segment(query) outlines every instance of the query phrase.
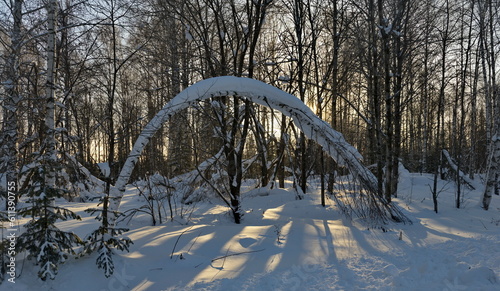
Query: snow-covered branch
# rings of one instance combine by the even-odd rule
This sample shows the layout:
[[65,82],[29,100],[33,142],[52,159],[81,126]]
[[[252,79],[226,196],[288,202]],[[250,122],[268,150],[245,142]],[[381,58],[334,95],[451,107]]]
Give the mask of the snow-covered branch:
[[180,93],[164,106],[160,111],[145,127],[139,136],[120,173],[113,192],[113,198],[110,207],[111,211],[117,211],[126,186],[139,157],[151,138],[162,125],[176,113],[188,107],[195,102],[215,97],[232,96],[240,96],[253,102],[279,111],[291,118],[296,126],[309,138],[314,140],[323,147],[324,151],[332,157],[339,165],[347,167],[352,174],[371,195],[371,200],[381,205],[386,204],[374,193],[377,193],[377,178],[361,163],[362,157],[358,151],[344,139],[343,135],[332,128],[329,124],[318,117],[298,98],[270,85],[252,79],[227,76],[203,80],[189,87]]

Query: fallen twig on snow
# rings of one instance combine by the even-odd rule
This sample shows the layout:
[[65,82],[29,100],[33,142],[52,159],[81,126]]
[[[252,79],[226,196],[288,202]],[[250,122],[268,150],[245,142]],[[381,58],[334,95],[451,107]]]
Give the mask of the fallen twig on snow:
[[211,260],[211,262],[213,262],[217,260],[224,259],[231,256],[241,255],[242,254],[253,253],[263,251],[266,249],[261,249],[259,250],[249,251],[236,253],[223,256],[216,258]]

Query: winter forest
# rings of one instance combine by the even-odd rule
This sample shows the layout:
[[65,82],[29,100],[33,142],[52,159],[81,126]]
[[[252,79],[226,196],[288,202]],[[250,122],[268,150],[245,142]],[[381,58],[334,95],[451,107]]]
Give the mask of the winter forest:
[[0,0],[0,215],[2,237],[0,243],[0,290],[500,290],[500,80],[500,1],[491,0],[119,0]]

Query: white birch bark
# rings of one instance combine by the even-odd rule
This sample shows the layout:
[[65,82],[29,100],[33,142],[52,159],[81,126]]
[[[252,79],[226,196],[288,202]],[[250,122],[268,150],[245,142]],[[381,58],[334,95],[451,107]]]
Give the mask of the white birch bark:
[[486,183],[485,190],[483,196],[482,205],[485,210],[488,210],[493,195],[496,191],[498,181],[497,180],[500,175],[500,136],[497,134],[493,136],[491,143],[490,155],[488,161],[488,167]]
[[57,0],[51,0],[47,5],[48,28],[47,35],[47,60],[46,83],[46,102],[45,106],[46,110],[45,123],[45,144],[46,148],[45,155],[45,160],[49,166],[49,170],[46,176],[46,186],[54,188],[55,184],[55,174],[54,166],[57,160],[56,153],[55,126],[55,57],[56,35],[56,16],[58,3]]
[[494,84],[492,90],[493,94],[493,101],[492,99],[493,107],[494,118],[493,122],[494,134],[491,139],[487,168],[487,173],[485,189],[483,196],[482,206],[486,210],[488,210],[493,194],[498,194],[498,179],[500,176],[500,93]]
[[[487,172],[487,177],[485,189],[483,196],[483,209],[488,210],[493,194],[498,194],[498,179],[500,176],[500,92],[496,82],[496,65],[494,61],[489,64],[489,81],[486,85],[491,97],[491,102],[492,108],[490,109],[493,115],[491,120],[492,124],[492,132],[491,143],[489,149],[489,154]],[[488,24],[490,46],[488,49],[486,38],[483,42],[486,50],[489,55],[491,60],[495,60],[496,56],[494,40],[493,11],[494,8],[491,1],[486,3],[489,14],[488,15],[489,20]],[[483,70],[484,68],[484,57],[483,59]]]

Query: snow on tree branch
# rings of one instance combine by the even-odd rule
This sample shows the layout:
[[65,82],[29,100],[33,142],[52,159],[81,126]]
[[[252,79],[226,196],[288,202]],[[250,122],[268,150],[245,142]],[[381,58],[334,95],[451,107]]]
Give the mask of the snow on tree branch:
[[387,214],[393,219],[407,221],[401,213],[390,206],[377,195],[377,178],[361,163],[362,157],[355,147],[346,142],[342,134],[336,131],[327,123],[315,115],[312,110],[296,97],[268,84],[253,79],[228,76],[224,76],[203,80],[189,87],[177,95],[161,109],[158,113],[145,127],[139,136],[120,173],[112,194],[114,198],[109,208],[113,211],[117,210],[129,179],[141,153],[152,137],[160,127],[176,113],[190,106],[196,102],[215,97],[230,96],[238,96],[243,99],[247,99],[253,102],[279,111],[291,118],[296,126],[309,138],[314,140],[323,147],[324,151],[330,155],[339,165],[347,167],[353,175],[369,194],[369,203],[374,203],[377,209],[385,209]]

